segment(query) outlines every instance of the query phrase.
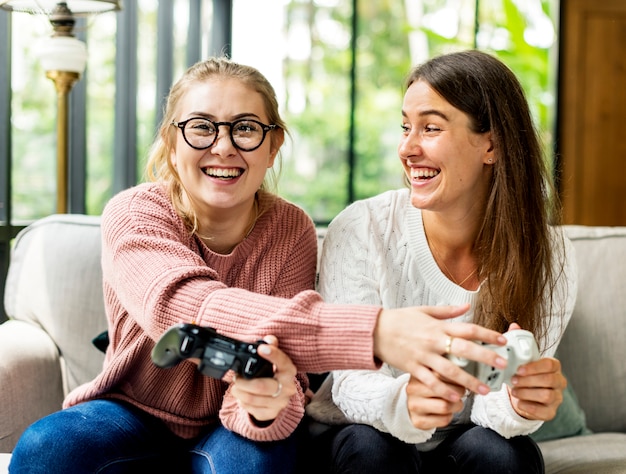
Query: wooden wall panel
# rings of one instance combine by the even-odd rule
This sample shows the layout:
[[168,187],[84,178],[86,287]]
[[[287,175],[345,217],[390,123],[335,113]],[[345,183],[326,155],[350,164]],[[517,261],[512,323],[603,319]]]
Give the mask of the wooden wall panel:
[[569,224],[598,225],[626,225],[626,0],[561,0],[561,53],[559,117],[559,157],[561,165],[561,179],[560,186],[564,207],[564,221]]

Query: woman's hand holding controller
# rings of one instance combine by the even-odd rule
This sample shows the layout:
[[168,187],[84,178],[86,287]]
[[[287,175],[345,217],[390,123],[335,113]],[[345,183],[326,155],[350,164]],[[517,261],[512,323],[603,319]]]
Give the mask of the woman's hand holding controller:
[[276,337],[271,335],[264,338],[267,343],[259,345],[258,352],[262,357],[273,363],[274,367],[274,378],[267,377],[248,379],[241,377],[233,377],[231,393],[238,401],[241,407],[245,410],[258,422],[267,422],[275,419],[278,415],[289,403],[291,397],[297,392],[296,383],[296,377],[297,369],[287,354],[278,348],[278,341]]
[[[514,410],[522,417],[535,420],[548,420],[552,419],[563,400],[563,392],[567,385],[567,381],[562,372],[560,361],[551,357],[544,357],[520,366],[516,374],[512,377],[511,382],[512,387],[508,389]],[[509,331],[521,329],[519,325],[514,323],[509,327]]]
[[461,411],[463,407],[463,403],[461,399],[465,392],[465,388],[447,381],[441,381],[447,386],[449,390],[456,392],[460,399],[454,402],[440,397],[429,387],[416,378],[411,376],[406,388],[407,400],[407,407],[412,424],[417,428],[421,430],[428,430],[449,425],[455,413]]
[[502,334],[474,324],[457,322],[451,323],[445,320],[460,316],[467,312],[469,304],[457,306],[428,306],[391,309],[382,309],[374,333],[374,355],[391,365],[409,373],[431,389],[439,397],[454,402],[461,399],[458,391],[452,389],[442,379],[447,380],[480,394],[490,393],[489,387],[451,361],[445,356],[452,353],[457,356],[477,361],[500,368],[506,367],[507,361],[495,352],[472,341],[477,341],[501,346],[506,344],[506,339]]

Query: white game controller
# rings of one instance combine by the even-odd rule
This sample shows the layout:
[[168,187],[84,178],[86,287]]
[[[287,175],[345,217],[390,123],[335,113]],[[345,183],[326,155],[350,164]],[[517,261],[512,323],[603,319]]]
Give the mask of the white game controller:
[[447,356],[450,360],[471,374],[490,387],[491,391],[496,391],[500,389],[503,383],[511,386],[511,378],[517,371],[519,366],[538,359],[539,353],[535,339],[532,333],[528,331],[519,329],[510,331],[504,334],[508,343],[504,346],[499,346],[488,344],[484,346],[494,351],[507,360],[507,366],[504,370],[498,368],[452,355]]

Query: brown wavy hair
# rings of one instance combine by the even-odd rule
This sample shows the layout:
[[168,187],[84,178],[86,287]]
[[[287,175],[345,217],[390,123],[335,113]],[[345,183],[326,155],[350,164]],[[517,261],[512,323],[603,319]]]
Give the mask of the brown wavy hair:
[[[197,216],[193,208],[185,203],[183,198],[185,191],[178,174],[170,159],[170,155],[175,146],[177,129],[171,125],[176,119],[182,99],[192,85],[216,78],[237,80],[262,96],[269,122],[276,125],[288,134],[288,129],[279,112],[279,107],[274,88],[263,74],[255,68],[237,63],[225,57],[214,57],[199,62],[190,67],[171,88],[165,105],[163,117],[159,126],[157,137],[151,148],[144,173],[146,180],[163,183],[167,188],[174,207],[192,232],[197,231]],[[274,193],[280,172],[280,150],[273,167],[267,171],[261,190]],[[268,135],[271,141],[276,140],[277,134],[273,133]]]
[[501,332],[506,331],[510,322],[517,322],[521,327],[534,333],[538,341],[544,341],[554,305],[552,297],[559,277],[563,271],[562,242],[555,242],[549,225],[560,224],[560,205],[550,170],[521,85],[512,71],[498,59],[484,52],[470,50],[438,56],[413,69],[409,75],[406,87],[418,80],[424,81],[453,106],[469,116],[471,129],[478,133],[490,132],[495,154],[490,192],[487,199],[484,217],[474,244],[474,250],[478,264],[478,277],[482,284],[473,322]]

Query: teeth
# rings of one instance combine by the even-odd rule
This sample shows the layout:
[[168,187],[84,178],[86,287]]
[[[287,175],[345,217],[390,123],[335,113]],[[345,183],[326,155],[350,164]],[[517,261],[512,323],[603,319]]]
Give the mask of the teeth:
[[419,179],[427,178],[431,178],[436,176],[440,173],[439,172],[438,170],[428,169],[420,169],[415,171],[414,176],[415,177]]
[[222,168],[207,168],[203,171],[208,175],[213,177],[224,178],[232,178],[240,176],[242,173],[241,169],[237,168],[224,169]]

